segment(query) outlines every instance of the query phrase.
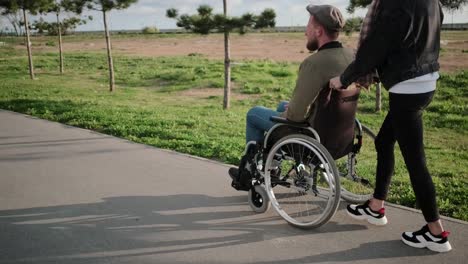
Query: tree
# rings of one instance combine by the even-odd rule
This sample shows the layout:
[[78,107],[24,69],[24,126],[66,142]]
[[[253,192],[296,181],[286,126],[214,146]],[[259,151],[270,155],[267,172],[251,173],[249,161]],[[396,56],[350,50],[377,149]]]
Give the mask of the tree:
[[67,5],[68,10],[70,10],[76,13],[81,14],[85,8],[97,11],[102,12],[105,31],[105,35],[106,39],[108,60],[109,76],[109,82],[110,90],[112,93],[115,89],[115,82],[113,62],[109,29],[108,28],[108,12],[115,9],[120,10],[128,8],[132,4],[136,3],[139,0],[65,0],[68,2]]
[[[40,20],[33,23],[33,27],[40,33],[47,31],[49,35],[57,35],[59,44],[59,53],[60,73],[63,74],[64,72],[63,46],[62,39],[62,33],[66,33],[68,30],[76,28],[76,26],[87,23],[86,21],[76,17],[72,17],[61,21],[60,17],[61,13],[73,8],[70,0],[56,0],[46,8],[48,9],[43,12],[55,13],[56,17],[56,23],[50,23],[45,21],[41,18]],[[89,19],[93,19],[90,16]]]
[[241,34],[245,34],[249,30],[253,28],[257,29],[276,26],[275,25],[276,12],[272,9],[266,9],[258,16],[248,13],[245,14],[240,17],[231,17],[227,15],[227,5],[226,0],[223,0],[223,14],[212,14],[213,8],[207,5],[200,5],[197,10],[198,14],[192,15],[184,14],[179,16],[178,10],[172,8],[167,10],[166,14],[168,18],[173,18],[177,20],[177,26],[199,34],[206,35],[215,32],[224,32],[225,56],[225,80],[224,93],[223,108],[227,110],[230,106],[231,75],[230,42],[230,33],[236,30]]
[[18,36],[24,35],[23,34],[22,26],[24,25],[22,21],[20,12],[18,11],[9,11],[5,9],[4,8],[1,12],[11,25],[17,37]]
[[148,27],[144,27],[142,30],[142,33],[145,34],[154,34],[159,33],[159,29],[157,27],[151,26],[146,26]]
[[354,32],[359,32],[361,28],[363,22],[363,18],[361,17],[353,17],[355,18],[351,18],[347,19],[344,27],[343,30],[344,31],[346,35],[350,35]]
[[0,0],[0,7],[4,9],[4,13],[8,14],[12,14],[16,13],[21,10],[23,14],[23,22],[25,27],[26,37],[26,43],[28,54],[29,70],[31,79],[35,79],[34,69],[33,64],[31,46],[29,27],[30,26],[28,20],[27,12],[28,12],[34,15],[43,11],[50,7],[54,0]]
[[59,47],[60,69],[60,73],[63,74],[64,72],[63,46],[62,43],[62,30],[65,21],[69,27],[74,27],[81,22],[81,19],[76,18],[72,18],[68,20],[60,21],[60,14],[66,9],[72,7],[70,1],[66,0],[61,0],[63,1],[56,0],[50,7],[48,11],[55,13],[56,17],[56,21],[55,25],[49,25],[48,30],[49,34],[53,32],[50,31],[56,31],[57,37],[58,35]]
[[0,16],[0,36],[4,35],[3,34],[4,29],[6,31],[8,28],[4,26],[4,21]]
[[[230,42],[229,31],[225,30],[224,32],[225,54],[225,84],[223,100],[223,109],[228,109],[230,108],[231,86],[231,67],[230,62],[231,64],[230,57]],[[223,0],[223,14],[225,18],[227,15],[227,4],[226,0]]]

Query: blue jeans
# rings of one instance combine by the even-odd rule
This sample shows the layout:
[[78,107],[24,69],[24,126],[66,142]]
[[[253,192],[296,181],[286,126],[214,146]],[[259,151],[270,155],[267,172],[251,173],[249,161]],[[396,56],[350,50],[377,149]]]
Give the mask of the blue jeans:
[[264,139],[264,133],[273,127],[275,124],[274,122],[270,121],[270,117],[274,116],[278,116],[286,110],[286,106],[288,103],[288,101],[281,101],[275,111],[271,109],[260,106],[255,107],[250,109],[247,114],[246,125],[246,142],[254,141],[258,143],[262,143]]

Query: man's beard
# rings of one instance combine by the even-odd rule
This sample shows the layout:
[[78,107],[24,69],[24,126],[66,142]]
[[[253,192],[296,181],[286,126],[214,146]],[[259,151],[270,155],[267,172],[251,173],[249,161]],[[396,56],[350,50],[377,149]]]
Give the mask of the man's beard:
[[309,41],[308,40],[307,46],[306,46],[308,50],[314,52],[312,51],[316,51],[319,47],[318,41],[315,37],[313,40]]

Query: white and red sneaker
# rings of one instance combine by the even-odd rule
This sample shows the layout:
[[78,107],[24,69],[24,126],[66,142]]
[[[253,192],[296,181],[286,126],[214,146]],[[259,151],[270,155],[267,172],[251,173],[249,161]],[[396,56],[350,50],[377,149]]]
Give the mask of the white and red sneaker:
[[368,199],[368,201],[361,205],[348,205],[347,207],[347,211],[348,215],[357,220],[366,220],[370,223],[374,225],[382,226],[387,224],[387,219],[385,215],[385,208],[381,208],[380,210],[376,211],[372,210],[369,206],[370,201]]
[[449,252],[452,248],[448,240],[448,236],[450,232],[445,231],[438,235],[433,235],[426,224],[423,228],[418,231],[414,232],[404,232],[402,235],[402,241],[406,244],[412,247],[419,248],[427,248],[433,251],[438,252]]

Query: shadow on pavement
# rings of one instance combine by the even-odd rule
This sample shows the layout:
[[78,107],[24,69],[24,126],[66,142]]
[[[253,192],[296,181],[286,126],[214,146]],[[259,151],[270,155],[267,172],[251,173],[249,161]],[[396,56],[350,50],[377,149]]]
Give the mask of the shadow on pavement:
[[358,247],[347,250],[330,253],[321,254],[314,254],[303,258],[283,260],[279,261],[257,262],[259,264],[269,263],[270,264],[304,263],[322,263],[347,262],[352,263],[353,261],[368,260],[374,260],[390,258],[397,258],[415,256],[437,255],[439,253],[432,252],[428,250],[416,250],[403,244],[402,240],[391,240],[389,241],[380,241],[369,243],[360,244]]
[[[109,259],[170,253],[231,246],[269,240],[278,238],[358,230],[366,229],[365,226],[332,222],[320,228],[309,231],[300,230],[292,227],[275,214],[255,214],[246,206],[245,196],[215,197],[203,195],[171,195],[169,196],[137,196],[104,198],[102,202],[94,203],[0,211],[0,263],[108,263]],[[348,253],[359,257],[359,252],[368,250],[371,254],[380,248],[385,248],[389,242],[393,246],[394,241],[366,245]],[[332,259],[348,258],[339,253],[326,257]],[[402,248],[401,254],[413,255]],[[394,257],[396,252],[392,250],[387,257]],[[313,256],[305,261],[315,261]],[[320,255],[319,259],[326,259]]]

